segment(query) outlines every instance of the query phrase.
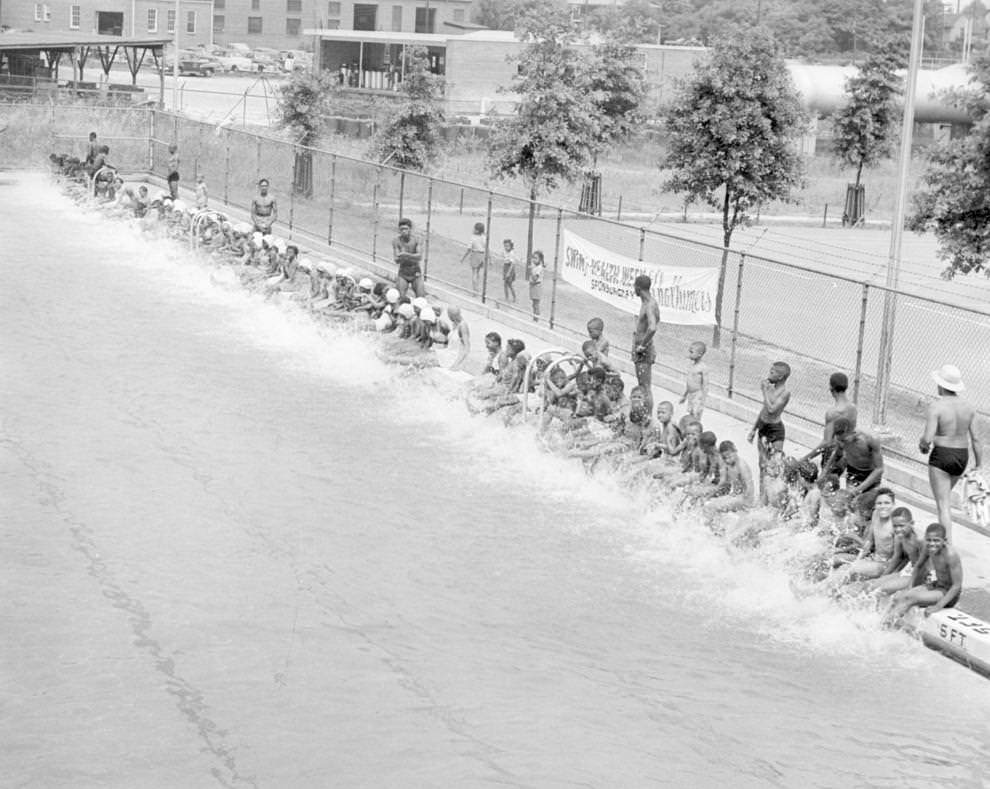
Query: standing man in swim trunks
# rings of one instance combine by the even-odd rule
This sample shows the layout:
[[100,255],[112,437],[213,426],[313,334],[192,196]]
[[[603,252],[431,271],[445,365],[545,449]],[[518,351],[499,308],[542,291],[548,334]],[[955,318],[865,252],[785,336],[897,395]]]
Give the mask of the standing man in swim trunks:
[[273,225],[277,220],[278,213],[276,199],[269,194],[269,180],[263,178],[258,183],[259,193],[253,200],[251,206],[251,217],[255,231],[267,235],[271,234]]
[[400,294],[400,299],[406,294],[407,290],[411,285],[416,297],[425,297],[425,284],[420,266],[422,255],[419,239],[412,235],[412,221],[407,218],[401,218],[398,225],[398,234],[392,243],[394,259],[397,266],[396,286]]
[[758,434],[759,440],[757,445],[761,472],[766,469],[768,459],[773,451],[782,453],[786,433],[782,420],[782,415],[789,402],[790,394],[785,387],[791,371],[788,364],[780,361],[772,363],[767,378],[760,383],[763,401],[763,406],[746,439],[751,443]]
[[974,429],[975,412],[972,406],[958,395],[965,390],[960,371],[954,365],[944,365],[938,370],[933,372],[932,376],[936,383],[939,397],[929,406],[924,432],[919,442],[919,450],[923,453],[930,453],[928,462],[929,478],[933,496],[935,500],[938,520],[945,530],[947,540],[951,542],[951,495],[952,489],[966,470],[969,459],[969,446],[971,442],[975,467],[981,466],[981,448]]
[[651,291],[652,281],[648,275],[638,275],[634,281],[634,293],[642,300],[633,336],[632,359],[638,384],[645,392],[647,412],[652,412],[653,405],[652,392],[652,367],[656,358],[656,351],[654,343],[654,336],[659,326],[660,319],[659,306]]
[[926,617],[942,609],[954,607],[961,596],[963,581],[962,565],[958,552],[948,544],[946,530],[940,523],[933,523],[928,526],[925,533],[925,543],[913,574],[910,587],[893,595],[890,611],[885,618],[886,623],[894,623],[912,608],[918,606],[927,606],[923,612]]
[[835,469],[836,473],[842,473],[837,467],[841,460],[845,462],[846,489],[851,495],[855,496],[879,486],[884,472],[884,463],[881,445],[875,437],[855,429],[847,417],[838,417],[833,424],[833,434],[838,451],[833,453],[822,473],[823,479]]

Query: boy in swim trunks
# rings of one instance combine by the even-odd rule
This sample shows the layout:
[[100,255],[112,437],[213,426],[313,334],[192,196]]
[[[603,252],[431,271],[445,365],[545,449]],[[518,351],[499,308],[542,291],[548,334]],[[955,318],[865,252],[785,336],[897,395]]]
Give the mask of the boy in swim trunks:
[[843,372],[834,372],[829,379],[829,390],[833,400],[833,405],[825,411],[823,440],[801,460],[813,460],[818,454],[823,456],[823,468],[828,462],[830,453],[834,448],[833,433],[835,420],[841,417],[848,419],[854,428],[856,426],[857,418],[857,407],[849,402],[846,394],[848,387],[848,378]]
[[591,341],[593,341],[598,351],[601,356],[608,356],[610,345],[609,341],[604,336],[604,330],[605,326],[604,322],[601,318],[595,317],[588,321],[587,326],[587,332]]
[[707,348],[704,342],[696,341],[690,344],[688,351],[688,356],[690,364],[686,371],[685,380],[685,390],[679,402],[682,404],[686,403],[688,414],[697,419],[701,419],[703,413],[708,391],[708,367],[702,360],[706,352]]
[[838,417],[833,424],[833,436],[838,451],[832,453],[827,465],[822,471],[823,478],[834,470],[841,471],[839,465],[845,463],[846,489],[851,495],[856,496],[879,486],[884,472],[884,460],[881,446],[876,438],[854,428],[847,417]]
[[912,608],[918,606],[926,606],[924,612],[926,617],[942,609],[954,607],[961,596],[963,581],[963,570],[958,552],[948,544],[946,530],[940,523],[933,523],[926,528],[924,545],[912,575],[910,588],[894,593],[891,602],[891,607],[885,619],[886,624],[894,624]]
[[638,385],[644,388],[647,394],[648,407],[651,411],[653,406],[652,391],[652,368],[656,358],[656,348],[654,342],[654,336],[659,327],[660,319],[659,306],[651,291],[652,281],[648,275],[638,275],[634,281],[634,293],[640,299],[641,303],[633,335],[632,361],[633,361]]
[[936,383],[939,397],[929,406],[924,432],[919,442],[919,450],[923,453],[930,453],[928,461],[929,479],[936,506],[938,520],[946,530],[947,539],[951,542],[951,497],[952,489],[965,472],[969,461],[969,448],[971,443],[973,459],[977,468],[981,465],[981,447],[974,428],[975,409],[959,395],[965,388],[959,370],[951,365],[946,365],[934,372],[932,376]]
[[767,378],[760,382],[763,406],[746,439],[751,443],[759,435],[758,448],[761,473],[765,469],[771,450],[782,452],[785,438],[785,430],[781,417],[791,397],[785,386],[791,372],[788,364],[780,361],[772,363]]
[[179,170],[180,162],[177,145],[174,143],[169,145],[168,150],[169,154],[167,182],[171,198],[174,200],[178,199]]
[[278,215],[276,199],[269,194],[269,180],[264,178],[258,181],[259,194],[253,198],[250,209],[251,217],[255,231],[264,234],[270,234]]
[[422,257],[419,239],[412,235],[412,221],[407,218],[401,218],[398,225],[398,234],[392,243],[393,256],[397,267],[396,286],[402,297],[411,286],[416,297],[425,297],[425,286],[420,266]]
[[881,577],[869,582],[867,588],[879,595],[890,595],[910,587],[914,568],[918,563],[924,545],[915,532],[912,513],[905,507],[896,507],[891,515],[894,532],[894,544],[893,553],[883,570]]
[[722,462],[722,477],[713,497],[704,505],[703,512],[707,523],[712,521],[717,514],[746,509],[753,505],[755,494],[755,487],[752,473],[747,463],[739,457],[737,448],[732,441],[724,441],[718,446]]

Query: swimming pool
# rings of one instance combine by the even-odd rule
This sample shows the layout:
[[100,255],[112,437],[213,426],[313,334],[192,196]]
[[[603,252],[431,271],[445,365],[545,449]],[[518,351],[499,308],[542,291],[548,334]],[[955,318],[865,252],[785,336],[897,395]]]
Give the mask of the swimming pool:
[[2,367],[3,582],[0,663],[6,686],[0,769],[5,785],[159,787],[458,787],[675,786],[688,787],[979,787],[990,765],[990,684],[897,634],[884,633],[824,602],[792,600],[783,570],[757,556],[733,554],[689,521],[679,522],[538,449],[530,437],[473,418],[441,388],[377,360],[372,339],[314,327],[306,317],[263,303],[178,247],[151,241],[68,202],[41,175],[7,174],[0,190],[5,251],[0,260],[0,360]]

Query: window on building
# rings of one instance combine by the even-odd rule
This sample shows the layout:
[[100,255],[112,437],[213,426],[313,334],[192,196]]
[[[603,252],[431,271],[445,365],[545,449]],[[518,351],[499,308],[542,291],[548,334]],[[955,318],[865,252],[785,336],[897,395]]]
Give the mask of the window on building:
[[252,11],[256,11],[260,10],[260,0],[251,0],[251,9]]
[[431,8],[427,11],[426,7],[422,8],[416,8],[415,13],[415,33],[433,33],[435,29],[436,8]]
[[356,30],[373,31],[377,29],[376,21],[377,17],[377,5],[365,4],[355,4],[354,7],[352,29]]
[[71,29],[79,29],[81,17],[81,9],[79,5],[70,5],[70,20],[69,25]]
[[403,9],[402,6],[392,6],[392,31],[398,32],[402,30],[402,13]]
[[148,9],[147,20],[147,32],[152,33],[158,32],[158,9]]
[[299,36],[301,33],[301,19],[295,18],[286,18],[286,35],[291,36]]
[[167,33],[173,34],[175,30],[176,19],[175,10],[170,8],[167,12]]
[[453,22],[464,22],[465,16],[465,9],[453,9]]
[[332,20],[327,20],[326,25],[326,29],[331,30],[338,30],[340,27],[340,19],[330,19]]
[[196,30],[196,11],[187,11],[186,28],[186,32],[189,34],[195,34]]
[[213,28],[214,34],[219,33],[223,33],[225,24],[225,16],[221,15],[213,15]]
[[286,0],[286,10],[287,14],[302,14],[302,0]]
[[43,21],[43,5],[37,2],[34,6],[34,21],[38,22]]
[[247,30],[248,34],[262,34],[263,30],[262,17],[252,17],[248,16],[248,28]]
[[51,21],[52,16],[50,8],[47,4],[43,4],[43,18],[45,22]]
[[330,17],[341,17],[341,3],[334,0],[327,3],[327,15]]
[[214,9],[224,9],[225,7],[225,0],[214,0]]

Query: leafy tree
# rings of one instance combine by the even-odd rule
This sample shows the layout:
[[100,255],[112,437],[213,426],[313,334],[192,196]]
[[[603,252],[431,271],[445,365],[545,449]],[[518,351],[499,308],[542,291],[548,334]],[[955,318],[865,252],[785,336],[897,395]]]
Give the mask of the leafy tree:
[[949,265],[941,274],[946,278],[977,272],[990,276],[990,116],[984,99],[990,89],[990,59],[984,57],[972,66],[972,90],[955,93],[953,97],[955,104],[966,111],[973,121],[973,126],[966,136],[945,141],[930,148],[921,187],[913,196],[913,212],[908,221],[908,228],[920,232],[932,230],[939,244],[938,256]]
[[488,163],[494,177],[502,179],[519,178],[528,186],[530,205],[527,256],[531,255],[535,201],[541,190],[552,189],[561,181],[573,182],[589,164],[594,146],[600,135],[600,122],[587,58],[573,45],[578,39],[566,3],[550,0],[522,0],[517,35],[527,43],[518,59],[518,71],[511,88],[520,98],[515,114],[495,122],[488,146]]
[[[846,89],[849,99],[833,116],[835,156],[842,163],[856,169],[855,187],[858,191],[864,167],[872,167],[892,154],[901,112],[897,99],[901,91],[901,79],[897,72],[904,62],[903,49],[898,42],[889,41],[878,47],[865,61],[857,74],[846,81]],[[854,223],[860,217],[849,217]]]
[[596,168],[599,155],[633,133],[641,123],[640,108],[646,92],[644,75],[634,61],[636,51],[634,46],[610,38],[592,48],[587,66],[590,70],[590,86],[598,119],[598,127],[592,139],[592,166]]
[[293,187],[296,192],[308,196],[312,195],[312,152],[307,148],[313,145],[325,127],[336,93],[337,84],[330,73],[325,71],[315,74],[306,70],[296,70],[280,90],[277,102],[278,126],[290,130],[297,143],[305,148],[295,153]]
[[478,0],[473,7],[473,20],[477,23],[496,30],[514,30],[517,16],[515,0]]
[[297,69],[292,74],[288,81],[281,87],[277,101],[278,126],[290,130],[297,143],[306,146],[312,145],[323,130],[335,99],[337,83],[333,76],[325,71],[315,74],[307,70]]
[[766,29],[752,28],[729,38],[717,40],[708,60],[697,65],[695,73],[683,83],[663,116],[669,135],[669,150],[660,167],[671,174],[664,187],[685,195],[688,202],[702,201],[722,211],[723,251],[716,302],[716,324],[713,342],[718,347],[725,273],[731,239],[735,228],[748,221],[748,210],[762,202],[788,198],[792,189],[801,183],[803,167],[796,142],[807,123],[801,104],[771,34]]
[[407,71],[399,89],[403,99],[376,136],[373,146],[373,154],[378,160],[400,168],[419,171],[423,170],[435,159],[441,143],[443,116],[440,101],[443,85],[443,79],[431,73],[428,53],[425,47],[412,47],[407,49],[406,58]]

